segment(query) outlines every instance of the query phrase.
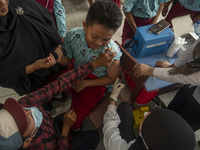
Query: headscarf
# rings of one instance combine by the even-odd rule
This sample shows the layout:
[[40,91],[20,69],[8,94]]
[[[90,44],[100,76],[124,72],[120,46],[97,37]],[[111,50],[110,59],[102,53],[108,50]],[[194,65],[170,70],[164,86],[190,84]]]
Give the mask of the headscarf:
[[183,150],[193,150],[195,147],[195,138],[194,133],[192,129],[186,121],[179,115],[175,112],[174,111],[158,107],[153,109],[149,115],[145,118],[143,122],[141,131],[142,137],[140,135],[128,150]]
[[[22,94],[28,93],[33,90],[31,82],[31,78],[33,79],[32,84],[33,82],[38,83],[41,81],[41,85],[45,79],[52,71],[51,69],[42,69],[35,72],[27,76],[26,73],[25,67],[39,59],[47,57],[51,51],[53,51],[60,43],[60,38],[57,32],[57,30],[53,22],[51,17],[50,12],[41,5],[34,0],[9,0],[9,13],[5,16],[0,16],[0,69],[1,67],[0,75],[0,86],[8,87],[14,89],[17,93]],[[21,7],[24,13],[22,15],[18,15],[15,11]],[[40,84],[36,86],[41,86]]]

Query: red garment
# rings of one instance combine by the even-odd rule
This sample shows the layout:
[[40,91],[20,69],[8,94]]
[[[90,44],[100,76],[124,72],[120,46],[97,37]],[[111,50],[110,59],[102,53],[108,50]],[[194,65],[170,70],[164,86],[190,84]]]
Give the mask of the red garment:
[[47,9],[49,10],[53,19],[53,20],[55,24],[55,17],[53,12],[54,0],[34,0],[36,1],[42,5]]
[[192,20],[197,14],[198,13],[199,13],[198,11],[194,11],[186,9],[185,7],[181,5],[179,1],[177,1],[172,7],[165,19],[167,21],[171,23],[171,20],[176,17],[183,16],[188,14],[192,14],[191,15]]
[[111,0],[117,4],[120,9],[121,7],[121,0]]
[[[138,95],[135,100],[136,103],[139,104],[145,104],[151,101],[157,94],[158,90],[154,90],[149,92],[147,92],[145,86],[143,86],[143,87],[140,91]],[[135,84],[133,80],[124,72],[124,75],[126,79],[127,83],[127,84],[132,91],[135,87]]]
[[[71,136],[69,136],[69,140],[67,136],[61,136],[61,135],[57,138],[54,136],[56,135],[55,130],[53,124],[53,119],[51,115],[42,108],[42,105],[49,101],[56,95],[60,93],[65,90],[67,90],[76,84],[94,70],[94,68],[92,64],[91,63],[87,63],[75,69],[73,69],[65,73],[58,77],[58,79],[51,83],[37,90],[22,98],[18,101],[22,107],[36,107],[41,111],[43,115],[43,120],[40,129],[42,129],[42,134],[38,137],[32,141],[27,149],[30,150],[39,150],[50,149],[54,150],[56,149],[63,150],[67,150],[71,149]],[[44,144],[43,145],[42,140],[52,138],[50,141]]]
[[[95,107],[98,102],[101,101],[104,95],[107,88],[104,86],[99,86],[97,87],[88,87],[84,89],[78,93],[77,94],[74,90],[72,93],[72,99],[71,108],[75,108],[74,109],[77,114],[77,119],[73,126],[72,125],[72,129],[77,129],[81,127],[82,126],[82,122],[85,117],[90,114],[91,109]],[[91,73],[84,79],[94,79],[99,78]]]
[[[125,20],[123,29],[122,38],[122,42],[128,39],[131,39],[135,34],[131,28],[129,24],[126,20],[125,18]],[[154,18],[155,17],[148,19],[145,20],[144,18],[135,17],[134,15],[134,19],[137,27],[146,26],[144,25],[149,25],[152,21]]]

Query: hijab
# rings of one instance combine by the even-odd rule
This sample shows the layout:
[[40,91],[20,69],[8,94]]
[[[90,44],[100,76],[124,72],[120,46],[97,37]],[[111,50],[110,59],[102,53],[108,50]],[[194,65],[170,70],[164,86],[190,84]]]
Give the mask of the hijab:
[[151,112],[144,120],[142,125],[141,132],[142,136],[137,137],[136,141],[130,146],[129,150],[193,150],[195,147],[195,137],[194,133],[192,129],[186,121],[179,115],[175,112],[171,110],[165,109],[159,107],[155,107]]
[[[41,5],[34,0],[9,0],[9,13],[5,16],[0,16],[0,69],[1,67],[0,76],[0,85],[6,87],[13,88],[20,94],[25,94],[22,92],[26,91],[26,94],[32,90],[30,79],[32,75],[35,79],[35,77],[39,79],[44,78],[51,73],[51,69],[42,69],[30,74],[30,77],[26,75],[25,67],[39,59],[47,57],[51,51],[53,51],[60,43],[60,38],[57,32],[57,30],[53,22],[51,17],[50,12]],[[15,11],[21,9],[24,11],[21,15],[16,13]],[[20,82],[17,80],[21,80]]]

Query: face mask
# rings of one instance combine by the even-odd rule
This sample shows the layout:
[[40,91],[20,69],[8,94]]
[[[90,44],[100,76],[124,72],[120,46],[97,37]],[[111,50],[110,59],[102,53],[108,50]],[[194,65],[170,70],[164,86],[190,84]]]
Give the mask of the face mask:
[[41,123],[42,123],[43,117],[42,113],[40,112],[38,108],[34,107],[30,107],[28,108],[23,108],[26,110],[31,110],[31,113],[35,123],[35,128],[40,127]]

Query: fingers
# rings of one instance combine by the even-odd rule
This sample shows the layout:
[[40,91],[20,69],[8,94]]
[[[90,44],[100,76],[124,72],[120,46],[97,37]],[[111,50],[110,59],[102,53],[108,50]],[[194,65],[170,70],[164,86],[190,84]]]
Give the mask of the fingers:
[[67,112],[67,117],[72,118],[70,119],[76,120],[77,116],[77,115],[73,108],[71,109]]
[[110,48],[106,47],[105,49],[105,53],[110,53],[113,49],[114,48]]

